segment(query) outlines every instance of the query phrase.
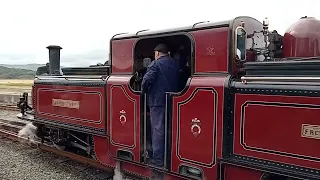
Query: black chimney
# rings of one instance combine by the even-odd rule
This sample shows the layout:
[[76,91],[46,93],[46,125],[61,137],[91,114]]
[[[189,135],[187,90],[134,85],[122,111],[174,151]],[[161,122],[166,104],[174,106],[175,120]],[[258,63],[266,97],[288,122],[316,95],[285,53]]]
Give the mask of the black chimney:
[[60,73],[60,50],[63,49],[59,46],[53,45],[51,45],[46,48],[49,49],[49,75],[55,75],[53,74],[59,75]]

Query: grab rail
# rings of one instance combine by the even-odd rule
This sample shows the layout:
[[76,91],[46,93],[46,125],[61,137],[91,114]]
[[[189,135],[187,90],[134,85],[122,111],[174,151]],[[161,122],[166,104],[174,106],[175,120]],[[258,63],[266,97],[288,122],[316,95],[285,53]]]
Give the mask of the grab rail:
[[143,113],[143,121],[144,127],[143,131],[144,139],[144,143],[143,148],[144,156],[143,156],[145,164],[147,161],[147,159],[149,155],[148,156],[147,145],[147,95],[145,94],[143,94],[144,101],[143,102],[144,107],[142,108],[144,108]]
[[242,78],[241,76],[241,82],[244,84],[253,83],[257,83],[257,82],[261,83],[270,82],[282,82],[286,83],[291,82],[313,82],[320,83],[320,77],[247,77],[243,76]]
[[35,76],[35,79],[42,80],[48,80],[61,79],[70,80],[87,81],[100,80],[104,81],[106,80],[108,76],[92,76],[88,75],[74,76],[65,76],[61,75],[63,76]]

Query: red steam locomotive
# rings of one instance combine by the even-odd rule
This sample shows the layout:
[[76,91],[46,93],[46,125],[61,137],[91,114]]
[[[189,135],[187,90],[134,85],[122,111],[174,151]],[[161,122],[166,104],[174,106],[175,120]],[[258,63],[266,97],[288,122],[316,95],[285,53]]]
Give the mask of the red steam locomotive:
[[[149,108],[145,97],[141,95],[140,84],[149,60],[153,58],[153,48],[160,43],[166,43],[170,48],[172,56],[178,53],[188,61],[181,71],[180,93],[167,92],[165,130],[165,168],[158,171],[165,172],[165,179],[252,180],[320,179],[320,121],[316,118],[320,113],[320,21],[310,17],[303,17],[290,27],[282,37],[275,31],[269,31],[267,19],[262,22],[250,17],[238,17],[228,21],[218,22],[201,22],[188,27],[158,31],[140,31],[134,34],[117,34],[110,40],[110,55],[109,64],[78,68],[63,68],[60,73],[60,46],[49,46],[49,63],[47,76],[43,74],[35,77],[32,94],[33,109],[22,113],[18,117],[32,121],[37,127],[37,135],[45,141],[49,141],[66,150],[94,158],[102,164],[114,169],[117,162],[121,162],[121,171],[146,178],[150,177],[151,169],[146,163],[148,158],[148,141],[150,137]],[[47,71],[38,69],[43,73]]]

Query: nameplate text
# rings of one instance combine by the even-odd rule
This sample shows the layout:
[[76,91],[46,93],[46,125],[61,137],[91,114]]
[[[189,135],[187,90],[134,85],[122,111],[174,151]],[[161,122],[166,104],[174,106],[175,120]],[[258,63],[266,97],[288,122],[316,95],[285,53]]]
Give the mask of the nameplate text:
[[52,106],[59,107],[67,108],[78,109],[80,108],[80,102],[78,101],[69,100],[57,99],[52,99]]

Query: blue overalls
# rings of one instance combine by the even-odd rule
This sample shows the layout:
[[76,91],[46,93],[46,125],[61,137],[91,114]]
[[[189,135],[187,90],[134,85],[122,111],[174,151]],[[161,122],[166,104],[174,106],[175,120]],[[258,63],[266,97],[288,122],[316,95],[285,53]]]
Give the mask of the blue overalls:
[[151,165],[163,168],[164,164],[164,154],[165,122],[165,102],[166,92],[177,92],[179,84],[179,62],[176,60],[168,56],[163,56],[154,61],[148,66],[147,71],[142,81],[142,93],[147,93],[148,97],[148,101],[150,109],[150,114],[152,142],[152,146],[153,154],[151,158]]

